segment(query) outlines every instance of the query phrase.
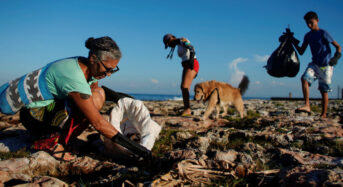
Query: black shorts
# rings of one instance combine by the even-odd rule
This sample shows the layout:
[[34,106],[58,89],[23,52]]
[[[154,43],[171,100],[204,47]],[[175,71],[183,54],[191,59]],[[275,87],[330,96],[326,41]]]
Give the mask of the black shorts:
[[184,68],[189,68],[196,71],[198,74],[199,70],[199,63],[197,59],[195,58],[193,59],[187,60],[182,62],[183,69]]

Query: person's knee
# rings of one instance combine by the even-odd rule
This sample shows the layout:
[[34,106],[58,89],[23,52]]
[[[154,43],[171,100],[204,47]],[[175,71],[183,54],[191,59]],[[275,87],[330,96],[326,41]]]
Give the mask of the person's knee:
[[92,89],[92,93],[93,101],[98,110],[100,110],[104,104],[105,102],[106,97],[103,88],[97,87],[99,88]]
[[185,84],[181,84],[180,89],[183,91],[188,91],[189,90],[189,86]]

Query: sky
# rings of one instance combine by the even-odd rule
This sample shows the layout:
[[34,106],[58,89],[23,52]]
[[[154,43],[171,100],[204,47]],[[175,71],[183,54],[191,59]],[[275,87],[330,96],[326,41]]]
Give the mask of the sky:
[[[302,97],[300,78],[311,59],[311,54],[309,46],[304,55],[299,56],[301,65],[299,73],[293,78],[276,78],[269,76],[264,68],[268,58],[279,45],[278,38],[288,26],[295,33],[295,37],[302,42],[304,36],[309,30],[305,23],[303,16],[309,11],[316,11],[319,17],[319,27],[327,30],[342,47],[343,43],[343,0],[290,0],[286,1],[276,0],[211,0],[176,0],[172,1],[150,0],[128,0],[124,1],[106,0],[61,0],[57,1],[47,0],[0,0],[0,85],[41,67],[50,62],[60,59],[73,56],[88,56],[88,51],[84,45],[86,38],[108,36],[114,39],[121,49],[123,56],[119,63],[120,71],[100,81],[100,85],[104,85],[118,91],[129,93],[162,94],[181,94],[180,88],[182,69],[181,60],[175,52],[172,60],[166,59],[169,50],[165,50],[162,40],[164,34],[171,33],[178,37],[187,37],[193,45],[200,65],[200,69],[197,77],[192,83],[191,94],[196,83],[211,80],[223,81],[231,84],[236,87],[244,74],[250,78],[250,84],[245,97],[288,97],[291,91],[293,97]],[[334,71],[332,82],[333,92],[329,93],[329,98],[336,98],[338,94],[338,87],[343,88],[343,59],[340,59]],[[321,97],[315,81],[310,90],[310,97]],[[335,51],[333,45],[331,49]]]

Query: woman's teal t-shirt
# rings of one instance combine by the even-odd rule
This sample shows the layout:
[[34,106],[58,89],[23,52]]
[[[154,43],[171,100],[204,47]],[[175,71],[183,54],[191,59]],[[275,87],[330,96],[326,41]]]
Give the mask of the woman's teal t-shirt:
[[[92,95],[90,85],[98,80],[93,78],[90,82],[87,81],[79,65],[78,61],[78,57],[71,57],[73,58],[68,58],[57,61],[51,64],[46,73],[46,77],[45,79],[48,87],[51,93],[55,98],[59,99],[63,99],[67,98],[70,92],[76,92],[85,94]],[[42,107],[47,105],[53,102],[55,100],[46,100],[44,101],[39,101],[28,104],[26,107],[31,108]]]

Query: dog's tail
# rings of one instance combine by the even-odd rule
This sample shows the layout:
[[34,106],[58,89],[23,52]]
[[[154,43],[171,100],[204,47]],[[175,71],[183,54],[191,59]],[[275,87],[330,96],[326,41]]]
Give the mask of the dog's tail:
[[249,82],[250,82],[248,77],[245,75],[244,75],[238,87],[239,87],[241,95],[245,95],[244,94],[248,88]]

